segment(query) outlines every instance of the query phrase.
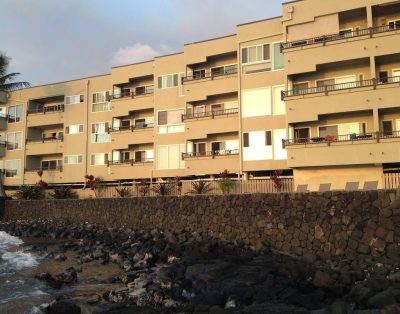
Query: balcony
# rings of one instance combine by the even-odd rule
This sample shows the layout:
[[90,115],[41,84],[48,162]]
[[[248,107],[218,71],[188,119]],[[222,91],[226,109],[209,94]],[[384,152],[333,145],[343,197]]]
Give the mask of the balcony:
[[285,68],[288,75],[311,72],[316,71],[317,65],[342,61],[345,60],[351,60],[355,58],[367,58],[371,56],[377,56],[394,54],[398,53],[397,47],[394,43],[400,39],[392,36],[400,35],[400,29],[392,25],[385,25],[366,29],[341,31],[339,33],[285,43],[282,44],[282,49],[285,54]]
[[63,151],[63,137],[42,137],[40,138],[31,138],[26,140],[26,154],[29,155],[40,155],[61,154]]
[[35,107],[37,108],[32,108],[27,111],[28,116],[27,119],[28,126],[39,126],[55,124],[61,124],[63,119],[63,113],[65,108],[63,104],[56,104],[58,105],[43,106]]
[[182,119],[186,124],[186,134],[188,139],[206,138],[208,134],[214,134],[232,132],[238,132],[239,128],[239,124],[237,115],[239,111],[238,108],[231,108],[233,109],[217,110],[204,112],[200,113],[188,114],[182,115]]
[[110,132],[111,136],[112,146],[113,149],[120,149],[128,146],[134,144],[152,143],[154,141],[153,137],[154,131],[154,125],[150,124],[142,127],[129,126],[123,127],[118,127],[110,128],[109,132]]
[[153,159],[144,159],[140,161],[137,161],[133,159],[123,160],[109,161],[108,165],[110,168],[110,176],[113,180],[124,179],[132,179],[149,178],[152,176],[153,164]]
[[209,96],[237,92],[238,89],[237,76],[238,69],[236,65],[234,68],[225,69],[217,71],[212,71],[208,73],[204,72],[198,75],[183,77],[182,82],[184,85],[187,101],[194,101],[205,100]]
[[25,169],[24,182],[24,184],[36,184],[40,179],[38,172],[41,171],[42,175],[41,179],[48,183],[58,183],[63,182],[63,178],[65,174],[64,172],[63,174],[63,169],[60,165],[59,167],[45,168],[37,167],[39,168],[29,168]]
[[124,116],[129,115],[129,111],[139,110],[150,109],[154,108],[154,89],[146,90],[142,92],[124,92],[111,95],[112,110],[113,116]]
[[353,134],[333,136],[308,138],[289,140],[284,140],[283,143],[288,152],[288,166],[293,168],[300,167],[330,166],[343,165],[377,164],[398,162],[398,156],[400,149],[400,131],[392,131],[390,132],[384,132]]
[[0,114],[0,131],[3,131],[7,129],[7,123],[9,119],[9,116],[8,115]]
[[400,76],[389,77],[382,81],[375,79],[351,82],[347,83],[300,89],[291,90],[282,92],[282,99],[286,101],[287,109],[287,117],[288,123],[314,121],[318,120],[319,115],[343,112],[341,113],[355,111],[397,107],[400,82]]
[[185,159],[186,170],[188,175],[213,174],[219,173],[225,169],[229,171],[234,173],[239,171],[240,162],[239,159],[239,150],[220,150],[218,151],[199,152],[189,153],[183,153],[181,158]]

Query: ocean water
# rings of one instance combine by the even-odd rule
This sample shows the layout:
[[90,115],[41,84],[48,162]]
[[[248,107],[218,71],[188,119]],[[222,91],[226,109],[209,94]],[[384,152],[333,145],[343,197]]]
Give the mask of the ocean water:
[[36,267],[40,264],[42,257],[33,254],[28,252],[21,239],[10,235],[0,230],[0,314],[19,314],[24,313],[28,314],[41,313],[40,309],[40,305],[49,301],[50,297],[45,291],[45,285],[32,277]]

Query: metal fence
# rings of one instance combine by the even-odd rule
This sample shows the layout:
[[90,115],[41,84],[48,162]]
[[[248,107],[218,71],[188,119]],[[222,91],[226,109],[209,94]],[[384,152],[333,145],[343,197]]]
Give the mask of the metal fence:
[[[148,193],[145,196],[157,196],[161,194],[157,192],[161,185],[164,185],[169,191],[168,195],[178,195],[197,194],[193,191],[195,182],[206,181],[209,191],[205,194],[212,195],[219,195],[223,193],[218,183],[219,180],[195,180],[193,181],[180,181],[181,185],[176,184],[175,181],[165,182],[147,182],[147,185],[142,185],[138,183],[121,184],[120,186],[109,186],[102,188],[97,191],[98,197],[103,198],[112,198],[120,196],[117,190],[121,190],[123,189],[129,193],[130,197],[139,197],[144,195],[140,192],[147,188]],[[259,179],[253,179],[246,181],[233,180],[234,184],[232,189],[229,193],[234,194],[269,193],[292,192],[294,190],[292,177],[282,177],[280,180],[281,189],[276,189],[274,182],[271,178]],[[94,192],[88,189],[77,192],[81,198],[94,197]]]
[[398,189],[400,186],[400,172],[393,172],[389,173],[384,173],[384,183],[385,189],[389,189],[387,190],[394,189]]

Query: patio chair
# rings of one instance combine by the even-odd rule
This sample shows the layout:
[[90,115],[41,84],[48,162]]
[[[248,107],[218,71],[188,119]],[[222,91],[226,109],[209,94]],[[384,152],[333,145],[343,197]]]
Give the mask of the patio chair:
[[366,191],[377,190],[378,186],[378,181],[365,181],[364,184],[363,190]]
[[354,191],[359,189],[359,182],[347,182],[345,187],[345,191]]
[[318,191],[321,192],[325,192],[330,191],[331,187],[331,183],[323,183],[325,184],[320,184],[319,189]]
[[304,193],[308,192],[307,187],[308,189],[308,184],[302,184],[304,185],[299,184],[301,185],[297,185],[296,193]]

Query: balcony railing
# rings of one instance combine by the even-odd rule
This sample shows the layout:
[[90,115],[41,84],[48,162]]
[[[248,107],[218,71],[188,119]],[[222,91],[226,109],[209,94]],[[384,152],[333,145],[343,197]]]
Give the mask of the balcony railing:
[[235,155],[239,155],[239,150],[237,149],[233,149],[235,150],[218,150],[201,152],[183,153],[182,154],[182,158],[184,159],[189,158],[206,157],[210,157],[214,158],[217,156],[224,156]]
[[131,125],[127,126],[111,127],[109,129],[109,133],[115,132],[128,131],[134,132],[134,131],[138,130],[142,130],[147,129],[154,128],[154,124],[145,124],[143,125]]
[[363,133],[358,134],[354,133],[345,135],[339,135],[322,137],[300,138],[283,140],[283,148],[290,146],[299,145],[303,145],[305,146],[315,144],[322,144],[324,143],[328,145],[332,143],[348,142],[369,141],[374,141],[378,142],[382,139],[400,138],[400,131],[387,131],[383,132]]
[[110,96],[110,100],[120,99],[127,98],[137,98],[142,96],[146,96],[154,94],[154,88],[152,89],[150,89],[139,92],[135,91],[127,92],[115,93],[111,95]]
[[51,137],[44,137],[32,138],[28,138],[26,139],[26,143],[40,143],[51,142],[55,142],[60,141],[58,142],[63,142],[63,136],[53,136]]
[[394,26],[385,25],[383,26],[373,27],[364,29],[348,31],[343,31],[338,33],[326,35],[321,36],[312,38],[304,39],[290,42],[282,43],[282,50],[293,48],[306,46],[318,44],[326,44],[324,43],[335,41],[352,38],[364,36],[368,36],[372,37],[375,34],[383,33],[388,32],[400,30]]
[[41,113],[43,114],[55,112],[63,112],[64,110],[64,104],[56,104],[58,105],[44,106],[43,106],[31,109],[28,110],[28,114],[32,114]]
[[205,79],[210,78],[211,80],[217,77],[227,76],[237,74],[238,70],[237,66],[227,69],[223,69],[219,71],[213,71],[202,74],[187,76],[182,78],[182,83],[193,81],[201,80]]
[[215,119],[214,118],[214,117],[219,116],[227,116],[231,115],[238,114],[239,110],[238,108],[231,108],[233,109],[215,110],[204,112],[190,114],[186,114],[182,115],[182,121],[194,119],[209,118]]
[[118,160],[114,160],[108,161],[108,166],[128,165],[140,164],[153,163],[153,159],[151,158],[143,158],[145,159],[138,160],[134,159]]
[[336,84],[329,85],[317,87],[312,87],[301,89],[297,89],[285,91],[282,91],[281,98],[282,96],[282,100],[288,97],[300,96],[313,94],[324,93],[327,95],[331,92],[349,89],[353,89],[367,87],[372,87],[375,89],[377,86],[391,84],[400,84],[400,76],[396,76],[394,77],[388,77],[384,79],[374,79],[358,81],[350,82],[346,83]]
[[27,168],[26,167],[25,172],[37,172],[41,171],[46,172],[53,172],[57,171],[61,172],[63,171],[63,167],[61,166],[48,166],[50,167],[45,167],[31,168]]

